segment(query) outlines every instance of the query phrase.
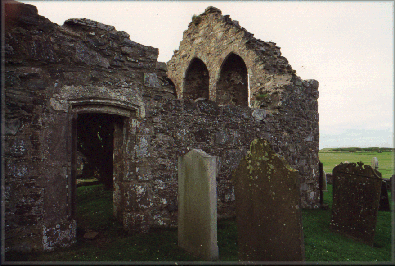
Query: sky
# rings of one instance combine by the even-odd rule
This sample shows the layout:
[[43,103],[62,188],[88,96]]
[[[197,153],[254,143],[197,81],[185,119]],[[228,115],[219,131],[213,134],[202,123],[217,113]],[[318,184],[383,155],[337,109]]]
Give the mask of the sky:
[[319,108],[320,148],[347,147],[394,147],[394,1],[334,2],[296,1],[130,1],[20,1],[35,5],[38,9],[39,14],[60,25],[69,18],[86,18],[114,26],[119,31],[124,31],[130,34],[130,39],[144,45],[159,48],[159,62],[169,62],[174,50],[178,49],[183,35],[194,14],[199,15],[209,6],[214,6],[222,10],[223,15],[229,15],[261,41],[274,41],[281,49],[282,55],[288,59],[289,63],[302,79],[315,79],[319,81]]

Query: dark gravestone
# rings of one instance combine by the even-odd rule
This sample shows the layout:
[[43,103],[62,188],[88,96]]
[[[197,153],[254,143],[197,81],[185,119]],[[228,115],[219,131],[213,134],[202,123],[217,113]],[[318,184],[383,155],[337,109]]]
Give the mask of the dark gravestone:
[[323,169],[323,163],[321,162],[319,162],[319,181],[320,199],[320,208],[325,210],[329,208],[328,205],[323,203],[323,192],[326,191],[327,191],[327,184],[324,170]]
[[387,182],[389,182],[390,181],[383,180],[382,182],[381,189],[381,193],[379,205],[379,211],[390,211],[390,208],[388,195],[387,186]]
[[330,225],[331,229],[349,237],[372,246],[373,245],[375,229],[381,191],[382,179],[377,175],[377,171],[373,170],[371,166],[361,164],[349,163],[344,164],[342,163],[333,169],[333,198],[332,217]]
[[388,178],[385,183],[386,183],[386,185],[387,191],[391,191],[391,187],[392,183],[391,184],[392,176],[389,180]]
[[387,191],[390,190],[388,191],[392,191],[392,183],[395,182],[395,175],[392,175],[390,179],[387,180]]
[[323,164],[320,160],[319,162],[319,182],[320,198],[320,206],[324,205],[323,204],[323,189],[324,175]]
[[327,184],[332,184],[333,182],[333,175],[328,173],[326,174]]
[[[389,202],[386,180],[382,179],[381,191],[380,196],[379,207],[379,211],[390,211],[390,207]],[[375,174],[381,178],[382,178],[382,174],[377,170],[378,168],[378,167],[374,169],[375,173]],[[374,157],[373,156],[372,163],[372,169],[374,165],[373,164],[374,159],[376,158],[376,162],[378,158]]]
[[239,257],[240,261],[304,261],[304,247],[300,203],[300,191],[299,176],[297,171],[289,167],[285,161],[275,154],[266,140],[256,139],[251,144],[250,150],[234,172],[232,176],[235,188]]

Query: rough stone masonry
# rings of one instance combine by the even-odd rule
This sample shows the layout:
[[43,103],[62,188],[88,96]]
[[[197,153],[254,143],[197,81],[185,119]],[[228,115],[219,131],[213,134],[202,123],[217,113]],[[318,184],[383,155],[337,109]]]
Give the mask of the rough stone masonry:
[[230,217],[235,214],[234,194],[231,173],[246,154],[252,139],[267,138],[276,153],[283,157],[291,167],[299,171],[302,208],[316,208],[319,202],[318,183],[318,82],[314,80],[301,80],[282,55],[278,46],[272,42],[265,42],[255,38],[227,15],[223,16],[220,10],[209,6],[203,14],[194,17],[185,32],[179,48],[167,64],[157,62],[158,49],[131,41],[128,34],[108,25],[86,19],[69,19],[60,26],[39,15],[35,6],[9,1],[4,4],[5,20],[5,106],[4,159],[5,249],[22,251],[47,250],[70,245],[76,241],[76,172],[77,166],[76,123],[83,114],[107,114],[114,118],[113,176],[114,198],[114,214],[128,232],[147,232],[150,228],[177,226],[177,159],[192,149],[199,149],[218,158],[217,190],[218,218]]

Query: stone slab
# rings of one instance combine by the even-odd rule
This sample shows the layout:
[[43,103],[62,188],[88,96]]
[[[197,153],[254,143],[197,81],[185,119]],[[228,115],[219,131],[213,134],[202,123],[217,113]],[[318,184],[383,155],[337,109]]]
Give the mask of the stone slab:
[[216,186],[217,164],[217,157],[209,155],[201,150],[193,149],[184,156],[179,158],[178,163],[178,245],[182,248],[194,255],[204,260],[218,260],[217,230],[217,203]]
[[274,153],[267,140],[257,139],[251,143],[250,150],[234,172],[232,176],[235,187],[236,206],[239,254],[239,260],[244,261],[304,261],[304,241],[302,227],[300,200],[300,189],[299,176],[297,171],[289,167],[287,163]]
[[328,184],[333,184],[333,174],[331,174],[327,173],[326,176],[327,185]]
[[333,169],[333,197],[332,216],[330,224],[331,229],[353,239],[367,244],[373,246],[376,223],[382,184],[382,180],[371,166],[360,163],[342,163]]
[[371,161],[371,167],[374,169],[378,169],[379,167],[379,165],[377,157],[373,157]]
[[387,187],[387,183],[388,181],[383,180],[381,187],[381,192],[379,206],[379,211],[389,211],[391,210],[390,207],[388,194]]
[[327,190],[328,192],[328,189],[326,175],[325,171],[323,171],[323,185],[322,190],[326,192]]

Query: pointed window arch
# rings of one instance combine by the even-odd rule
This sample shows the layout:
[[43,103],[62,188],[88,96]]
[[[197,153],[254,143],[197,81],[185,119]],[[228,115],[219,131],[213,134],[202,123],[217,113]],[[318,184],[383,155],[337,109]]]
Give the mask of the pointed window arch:
[[246,65],[241,57],[231,52],[224,61],[221,68],[220,77],[217,84],[217,88],[216,95],[217,103],[221,105],[229,105],[248,106],[248,80],[247,69]]
[[185,99],[190,99],[195,100],[198,98],[204,98],[209,99],[209,73],[207,68],[203,61],[197,58],[192,59],[188,68],[186,72],[184,84],[184,88],[183,97]]

